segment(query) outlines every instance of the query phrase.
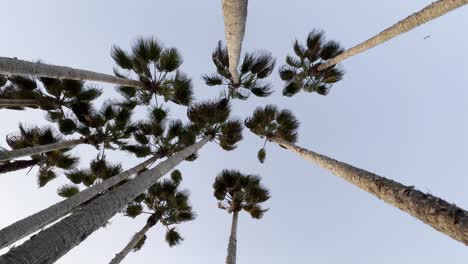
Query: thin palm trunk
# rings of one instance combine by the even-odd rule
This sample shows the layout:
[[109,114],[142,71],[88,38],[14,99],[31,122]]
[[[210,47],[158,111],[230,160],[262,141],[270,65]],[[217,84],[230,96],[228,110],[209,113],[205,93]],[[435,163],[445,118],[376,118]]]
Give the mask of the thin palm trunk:
[[73,80],[92,81],[103,82],[118,85],[130,86],[144,88],[144,84],[138,81],[122,78],[106,74],[85,70],[77,69],[69,67],[46,64],[38,62],[34,63],[32,62],[5,57],[0,57],[0,74],[25,76],[42,77],[65,79]]
[[279,139],[272,139],[272,141],[327,170],[356,186],[374,195],[380,199],[406,212],[432,227],[456,240],[468,245],[468,212],[458,207],[430,194],[426,194],[410,186],[406,186],[392,180],[379,176],[375,174],[303,148]]
[[49,152],[51,151],[74,147],[80,144],[84,144],[88,142],[89,138],[82,138],[49,144],[36,146],[12,150],[10,151],[0,151],[0,162],[5,161],[14,160],[12,159],[28,156]]
[[22,99],[0,99],[0,107],[38,107],[40,103],[36,100]]
[[33,166],[38,164],[40,162],[37,160],[15,160],[17,161],[7,162],[0,164],[0,173],[5,173],[23,169]]
[[57,203],[41,211],[14,223],[0,230],[0,249],[6,247],[28,235],[33,233],[44,227],[65,216],[81,205],[97,196],[99,194],[108,190],[122,181],[130,178],[134,174],[146,168],[160,158],[161,158],[160,154],[152,157],[132,168],[116,175],[104,181],[86,189],[67,199]]
[[134,235],[127,245],[108,263],[111,264],[117,264],[122,262],[122,261],[131,251],[137,244],[145,235],[151,228],[153,226],[148,223],[146,223],[144,227],[138,232]]
[[209,134],[195,144],[183,150],[176,153],[150,170],[144,172],[134,179],[108,192],[64,219],[45,230],[39,233],[33,238],[27,241],[23,244],[10,250],[7,254],[0,256],[0,264],[44,264],[53,263],[70,250],[80,243],[95,231],[107,223],[113,216],[124,208],[129,203],[155,183],[163,176],[210,141],[212,138]]
[[238,217],[239,211],[235,210],[233,213],[231,232],[228,245],[228,252],[226,260],[226,264],[236,264],[236,260],[237,240],[237,235]]
[[414,28],[439,17],[455,9],[468,4],[468,0],[440,0],[435,2],[434,2],[418,12],[411,15],[388,28],[371,38],[347,50],[334,58],[329,60],[318,67],[319,71],[326,69],[350,57],[358,54],[372,48],[389,40]]
[[227,45],[229,60],[229,69],[234,83],[237,84],[240,82],[240,76],[239,78],[238,68],[242,47],[242,42],[244,37],[247,14],[248,0],[223,0],[223,11],[225,30],[225,34]]

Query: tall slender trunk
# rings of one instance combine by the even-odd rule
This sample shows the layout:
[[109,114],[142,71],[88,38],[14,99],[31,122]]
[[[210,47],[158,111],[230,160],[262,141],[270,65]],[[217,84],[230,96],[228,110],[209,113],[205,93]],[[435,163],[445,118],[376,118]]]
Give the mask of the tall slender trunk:
[[86,206],[81,208],[64,219],[38,234],[23,244],[10,250],[7,254],[0,256],[0,264],[44,264],[53,263],[70,250],[80,243],[96,230],[101,227],[112,217],[121,210],[129,203],[155,183],[163,176],[211,140],[212,136],[205,136],[202,140],[191,146],[183,150],[176,153],[164,161],[160,163],[154,168],[144,172],[134,179],[112,190],[98,198]]
[[130,86],[144,88],[144,84],[138,81],[116,77],[111,75],[85,70],[77,69],[69,67],[47,64],[38,62],[34,63],[32,62],[5,57],[0,57],[0,74],[15,75],[26,76],[43,77],[65,79],[73,80],[92,81],[103,82],[118,85]]
[[239,211],[235,210],[233,213],[231,232],[229,239],[228,248],[228,252],[226,260],[226,264],[236,264],[236,260],[237,242],[237,235],[238,217]]
[[57,150],[74,147],[80,144],[84,144],[88,142],[88,138],[81,138],[77,139],[71,140],[66,141],[43,145],[18,149],[7,151],[0,151],[0,162],[3,161],[14,160],[12,159],[39,154],[52,151]]
[[0,108],[3,107],[38,107],[40,104],[37,100],[21,99],[0,99]]
[[227,45],[229,60],[229,69],[234,83],[237,84],[240,82],[240,79],[238,71],[239,62],[242,48],[242,42],[244,37],[247,14],[248,0],[223,0],[223,11],[225,30],[225,34]]
[[[123,249],[117,254],[115,256],[109,263],[110,264],[117,264],[122,262],[122,261],[131,251],[137,244],[154,225],[159,221],[159,217],[157,215],[153,214],[150,218],[145,225],[140,231],[136,233]],[[153,221],[151,218],[154,218]]]
[[276,139],[271,140],[275,142],[289,150],[327,170],[356,186],[374,195],[380,199],[406,212],[432,227],[456,240],[468,245],[468,212],[437,197],[427,194],[415,189],[411,186],[406,186],[392,180],[377,175],[367,171],[333,159],[284,141]]
[[40,162],[37,160],[16,160],[16,161],[1,163],[0,166],[0,173],[5,173],[23,169],[33,166],[38,164]]
[[388,28],[371,38],[347,50],[334,58],[329,60],[318,67],[319,71],[326,69],[350,57],[358,54],[372,48],[408,31],[429,21],[437,18],[451,11],[464,5],[468,4],[468,0],[439,0],[434,2],[418,12],[411,15]]
[[104,181],[86,189],[67,199],[57,203],[43,210],[16,222],[0,230],[0,249],[6,247],[28,235],[44,227],[65,216],[79,206],[95,197],[99,194],[107,190],[121,182],[129,178],[134,174],[144,169],[162,157],[160,156],[154,156],[130,169],[120,173]]

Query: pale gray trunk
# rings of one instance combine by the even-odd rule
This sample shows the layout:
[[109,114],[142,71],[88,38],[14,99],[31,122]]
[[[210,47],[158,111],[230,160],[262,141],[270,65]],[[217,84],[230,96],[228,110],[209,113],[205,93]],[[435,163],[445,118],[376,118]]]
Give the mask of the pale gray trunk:
[[238,217],[239,211],[235,210],[233,213],[231,232],[228,245],[228,252],[226,260],[226,264],[236,264],[236,260],[237,240],[237,235]]
[[36,107],[40,105],[38,101],[37,100],[21,99],[0,99],[0,107]]
[[34,155],[61,149],[70,148],[77,146],[75,145],[83,144],[87,142],[87,138],[82,138],[60,142],[49,144],[30,147],[18,149],[7,151],[0,151],[0,162],[5,161],[13,160],[13,159],[21,157]]
[[468,212],[437,197],[427,194],[415,189],[411,186],[406,186],[394,181],[364,170],[297,146],[281,140],[271,139],[275,142],[289,150],[327,170],[356,186],[372,194],[386,202],[406,212],[432,227],[456,240],[468,245]]
[[92,233],[107,223],[113,216],[124,208],[129,203],[155,183],[163,176],[211,140],[211,136],[205,136],[202,140],[191,146],[181,151],[176,153],[150,170],[144,172],[132,180],[108,192],[75,212],[70,216],[64,219],[38,234],[23,244],[10,250],[7,254],[0,256],[0,264],[44,264],[53,263],[84,240]]
[[411,15],[381,32],[377,35],[347,50],[341,54],[319,66],[318,69],[320,71],[330,67],[350,57],[365,51],[389,40],[431,20],[435,19],[451,11],[464,5],[468,4],[468,0],[440,0],[435,2],[434,2],[418,12]]
[[162,157],[160,156],[153,156],[153,157],[130,169],[116,175],[102,182],[88,188],[67,199],[57,203],[41,211],[16,222],[0,230],[0,249],[6,247],[28,235],[50,224],[71,212],[79,206],[93,198],[97,195],[108,190],[109,189],[124,180],[129,179],[134,174],[144,169]]
[[130,86],[144,88],[144,84],[138,81],[122,78],[111,75],[85,70],[77,69],[69,67],[47,64],[36,62],[32,62],[5,57],[0,57],[0,74],[40,77],[56,78],[63,79],[87,81],[93,81],[109,83],[117,85]]
[[240,79],[238,71],[239,62],[242,48],[242,42],[244,37],[247,15],[248,0],[223,0],[222,7],[223,5],[223,11],[225,30],[225,34],[227,45],[229,60],[229,69],[234,83],[237,84],[240,82]]
[[121,263],[124,258],[128,255],[135,246],[145,235],[150,229],[152,227],[148,222],[140,231],[136,233],[125,247],[108,263],[111,264],[116,264]]

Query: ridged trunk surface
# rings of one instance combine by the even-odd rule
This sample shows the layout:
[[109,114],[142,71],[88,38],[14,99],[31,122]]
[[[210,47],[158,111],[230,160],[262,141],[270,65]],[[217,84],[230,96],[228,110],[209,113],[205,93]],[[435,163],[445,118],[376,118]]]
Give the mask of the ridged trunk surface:
[[433,195],[427,194],[415,189],[411,186],[407,186],[367,171],[333,159],[284,141],[276,139],[271,140],[275,142],[289,150],[342,178],[354,185],[374,195],[380,199],[406,212],[432,227],[456,240],[468,245],[468,212]]
[[65,216],[79,206],[95,197],[97,195],[107,190],[145,168],[161,158],[160,156],[153,156],[153,157],[128,170],[120,173],[102,182],[92,186],[76,194],[41,211],[16,222],[0,230],[0,249],[6,247],[19,240]]
[[43,145],[18,149],[7,151],[0,151],[0,162],[3,161],[14,160],[12,159],[39,154],[62,149],[75,147],[76,145],[83,144],[87,142],[87,138],[82,138],[78,139]]
[[238,219],[239,211],[234,211],[233,214],[231,229],[228,246],[228,252],[226,260],[226,264],[236,264],[236,260],[237,242],[237,233]]
[[238,69],[239,67],[239,63],[242,47],[242,42],[244,37],[247,15],[248,0],[222,0],[223,11],[225,30],[225,35],[226,39],[229,58],[229,69],[233,80],[236,84],[240,82]]
[[418,12],[415,13],[402,20],[381,32],[377,35],[347,50],[341,54],[319,66],[318,69],[320,71],[330,67],[350,57],[363,52],[387,41],[414,28],[439,17],[451,11],[464,5],[468,4],[468,0],[441,0],[434,2]]
[[144,172],[134,179],[103,195],[92,202],[88,205],[81,208],[68,217],[64,219],[38,234],[23,244],[10,250],[7,254],[0,256],[0,264],[44,264],[53,263],[88,237],[88,236],[101,227],[129,203],[155,183],[163,176],[211,140],[211,136],[206,136],[202,140],[191,146],[175,154],[159,164],[154,168]]
[[69,67],[47,64],[38,62],[34,63],[32,62],[5,57],[0,57],[0,74],[25,76],[42,77],[65,79],[74,80],[103,82],[118,85],[130,86],[144,88],[144,84],[138,81],[121,78],[106,74],[85,70],[77,69]]
[[40,161],[36,160],[16,160],[16,161],[1,163],[0,166],[0,173],[5,173],[23,169],[36,165]]

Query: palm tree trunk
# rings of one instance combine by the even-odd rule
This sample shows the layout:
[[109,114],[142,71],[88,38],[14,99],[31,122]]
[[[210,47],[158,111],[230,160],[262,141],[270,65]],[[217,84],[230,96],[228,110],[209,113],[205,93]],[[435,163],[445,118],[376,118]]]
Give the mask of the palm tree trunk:
[[39,154],[52,151],[57,150],[74,147],[80,144],[84,144],[88,142],[89,138],[82,138],[49,144],[36,146],[12,150],[10,151],[0,151],[0,162],[5,161],[12,160],[17,158]]
[[176,153],[150,170],[144,172],[134,179],[108,192],[64,219],[38,234],[21,245],[10,250],[7,254],[0,256],[0,264],[46,264],[53,263],[70,250],[80,243],[96,230],[104,225],[111,218],[139,195],[145,191],[167,173],[206,144],[212,137],[208,135],[195,144],[183,150]]
[[108,263],[111,264],[116,264],[121,263],[121,262],[131,251],[137,244],[154,225],[149,224],[151,223],[146,223],[144,227],[138,232],[134,235],[127,245]]
[[228,254],[226,260],[226,264],[236,264],[236,259],[237,239],[237,235],[238,217],[239,211],[235,210],[234,209],[232,221],[231,232],[228,245]]
[[14,223],[0,230],[0,249],[6,247],[28,235],[46,226],[63,217],[81,205],[95,197],[99,194],[108,190],[119,183],[129,178],[134,174],[144,169],[162,157],[160,155],[156,155],[130,169],[120,173],[104,181],[86,189],[67,199],[57,203],[41,211]]
[[225,30],[225,34],[227,45],[229,60],[229,69],[234,83],[238,84],[240,81],[238,70],[240,55],[241,55],[242,43],[244,37],[247,14],[248,0],[223,0],[223,11]]
[[39,161],[37,160],[16,160],[18,161],[7,162],[0,164],[0,173],[5,173],[23,169],[36,165],[37,165]]
[[65,79],[73,80],[92,81],[103,82],[118,85],[130,86],[144,88],[144,84],[138,81],[116,77],[111,75],[73,68],[69,67],[46,64],[38,62],[34,63],[32,62],[5,57],[0,57],[0,74],[26,76],[43,77]]
[[37,107],[39,106],[39,102],[37,100],[19,99],[0,99],[0,107]]
[[432,227],[456,240],[468,245],[468,212],[437,197],[427,194],[415,189],[411,186],[406,186],[392,180],[379,176],[375,174],[303,148],[279,139],[272,139],[272,141],[327,170],[356,186],[374,195],[380,199],[406,212]]
[[326,69],[350,57],[365,51],[389,40],[429,21],[437,18],[451,11],[464,5],[468,4],[468,0],[439,0],[434,2],[418,12],[411,15],[388,28],[371,38],[347,50],[334,58],[329,60],[318,67],[319,71]]

